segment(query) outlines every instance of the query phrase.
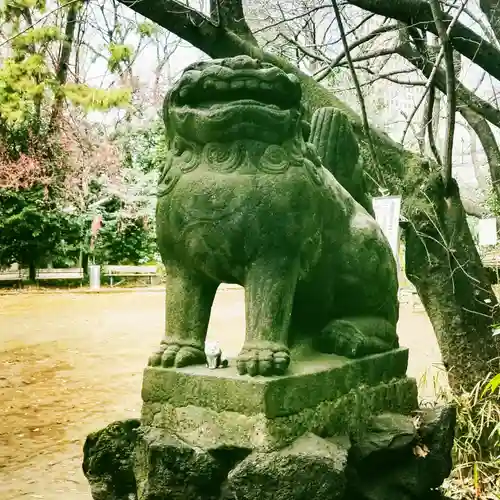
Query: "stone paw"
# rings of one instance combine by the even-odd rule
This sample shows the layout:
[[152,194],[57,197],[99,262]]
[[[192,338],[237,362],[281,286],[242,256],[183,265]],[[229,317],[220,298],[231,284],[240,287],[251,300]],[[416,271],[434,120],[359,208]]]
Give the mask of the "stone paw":
[[357,358],[390,350],[398,347],[398,342],[395,327],[386,321],[376,318],[361,318],[357,319],[333,320],[323,331],[315,347],[321,352],[333,353],[350,358]]
[[285,373],[290,363],[290,357],[289,350],[285,345],[267,342],[256,342],[252,343],[245,343],[237,359],[237,370],[240,375],[247,374],[251,376],[262,375],[262,376],[281,375]]
[[332,337],[331,341],[333,345],[333,349],[336,354],[350,358],[356,358],[364,355],[365,347],[367,340],[363,334],[353,325],[348,322],[343,322],[339,321],[335,332],[331,331]]
[[167,340],[163,340],[158,350],[149,357],[148,364],[149,366],[176,367],[180,368],[181,367],[206,363],[206,357],[203,348],[192,342],[180,340],[169,339]]

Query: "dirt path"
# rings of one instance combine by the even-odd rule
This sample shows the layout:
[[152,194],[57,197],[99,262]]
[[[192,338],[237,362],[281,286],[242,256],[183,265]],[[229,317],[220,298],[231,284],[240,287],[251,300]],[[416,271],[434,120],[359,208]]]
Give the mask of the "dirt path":
[[[130,291],[125,293],[91,294],[76,293],[54,294],[18,294],[0,296],[0,499],[17,500],[27,498],[50,500],[91,500],[81,469],[82,444],[87,433],[104,426],[114,420],[139,414],[141,376],[146,359],[160,341],[163,325],[163,292]],[[434,363],[439,363],[439,352],[429,323],[424,313],[414,313],[403,305],[399,324],[401,343],[411,349],[409,373],[418,378]],[[209,336],[218,339],[229,356],[236,355],[243,340],[244,318],[241,290],[227,289],[219,291],[213,311]]]

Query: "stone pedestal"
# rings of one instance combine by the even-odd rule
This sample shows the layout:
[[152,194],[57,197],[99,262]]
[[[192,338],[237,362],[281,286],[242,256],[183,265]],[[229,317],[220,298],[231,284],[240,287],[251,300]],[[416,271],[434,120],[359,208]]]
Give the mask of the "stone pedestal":
[[360,433],[370,417],[383,412],[409,414],[417,408],[417,389],[415,381],[405,376],[408,359],[408,349],[399,349],[355,360],[332,355],[319,355],[294,362],[286,375],[278,377],[259,377],[239,376],[233,362],[228,368],[211,370],[201,365],[179,369],[145,368],[142,392],[143,406],[141,419],[143,425],[166,429],[193,446],[204,448],[235,447],[261,451],[272,451],[282,448],[307,432],[325,436]]
[[[433,488],[438,487],[450,471],[455,413],[449,408],[422,412],[418,410],[416,381],[406,377],[408,352],[405,348],[354,360],[331,355],[319,355],[294,361],[286,375],[279,377],[251,377],[237,375],[233,361],[228,368],[212,370],[201,366],[172,369],[149,367],[145,369],[142,392],[143,404],[141,420],[117,422],[89,436],[84,446],[84,470],[95,500],[261,500],[382,500],[389,499],[408,500],[427,499]],[[418,414],[419,425],[414,425]]]

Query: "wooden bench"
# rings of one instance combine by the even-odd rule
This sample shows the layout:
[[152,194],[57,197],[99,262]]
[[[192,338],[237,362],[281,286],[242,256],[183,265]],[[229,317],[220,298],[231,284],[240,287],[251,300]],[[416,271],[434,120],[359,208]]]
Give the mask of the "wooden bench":
[[17,282],[18,284],[22,284],[22,282],[28,279],[28,270],[24,269],[18,270],[8,270],[0,271],[0,282]]
[[113,279],[116,277],[120,278],[131,277],[145,277],[149,278],[149,284],[152,284],[152,278],[158,275],[157,266],[144,266],[122,265],[108,265],[103,267],[103,275],[110,279],[110,285],[113,286]]
[[84,272],[83,268],[47,268],[45,269],[38,269],[36,272],[36,278],[35,278],[38,284],[40,281],[59,280],[78,280],[82,281],[84,277]]

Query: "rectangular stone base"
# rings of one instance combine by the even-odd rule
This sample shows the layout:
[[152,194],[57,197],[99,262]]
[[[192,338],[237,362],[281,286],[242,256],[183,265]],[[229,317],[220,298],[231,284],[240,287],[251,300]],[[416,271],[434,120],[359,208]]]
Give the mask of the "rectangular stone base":
[[293,361],[287,373],[282,376],[265,377],[261,376],[254,377],[238,375],[235,361],[230,360],[230,367],[211,370],[201,365],[177,369],[147,367],[144,372],[142,391],[142,398],[145,403],[166,403],[180,407],[191,405],[208,408],[218,411],[233,411],[246,415],[263,414],[269,418],[294,414],[303,409],[313,407],[325,400],[334,400],[365,384],[371,386],[405,376],[408,363],[408,349],[401,348],[384,353],[357,359],[349,359],[334,355],[316,355],[312,357]]
[[189,444],[207,449],[223,446],[231,446],[266,451],[281,448],[306,432],[312,432],[323,437],[359,432],[370,417],[381,412],[409,413],[417,408],[417,389],[415,380],[405,377],[408,355],[407,349],[398,349],[389,352],[354,360],[331,355],[318,355],[313,358],[295,361],[286,375],[279,377],[260,377],[238,376],[233,361],[228,368],[213,370],[200,366],[179,369],[145,368],[142,395],[143,401],[142,424],[167,429]]

